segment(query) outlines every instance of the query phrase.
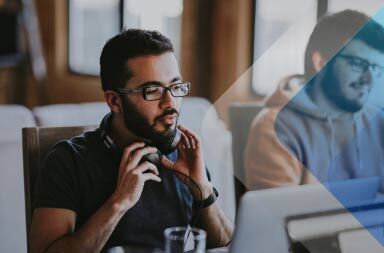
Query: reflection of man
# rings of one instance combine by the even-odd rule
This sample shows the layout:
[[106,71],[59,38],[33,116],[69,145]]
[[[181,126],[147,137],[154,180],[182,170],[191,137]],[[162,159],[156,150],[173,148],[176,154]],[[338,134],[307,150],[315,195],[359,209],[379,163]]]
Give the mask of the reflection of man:
[[[380,127],[384,122],[378,113],[378,109],[365,103],[373,85],[377,82],[383,71],[384,61],[384,31],[380,25],[359,12],[347,10],[324,18],[317,24],[311,35],[306,51],[305,76],[294,76],[284,80],[277,91],[267,101],[268,108],[263,110],[256,118],[251,129],[245,155],[245,162],[248,188],[255,189],[312,183],[318,180],[322,182],[348,178],[379,175],[381,159],[371,150],[382,150],[382,136]],[[354,139],[362,128],[369,131],[365,140]],[[304,84],[305,80],[309,80],[308,84],[297,93],[298,89],[290,88],[297,82]],[[366,162],[377,167],[365,168]]]
[[207,245],[213,247],[224,246],[229,242],[232,231],[232,227],[215,200],[217,195],[207,175],[202,155],[201,141],[197,135],[180,125],[181,139],[177,147],[167,158],[163,157],[159,166],[147,161],[141,162],[142,156],[156,152],[156,148],[145,145],[144,141],[158,147],[166,146],[175,136],[177,123],[182,97],[189,94],[189,84],[182,81],[171,42],[165,37],[157,32],[138,30],[127,30],[108,41],[104,47],[100,60],[102,84],[106,101],[112,112],[103,119],[99,128],[68,141],[61,142],[55,146],[46,159],[39,182],[31,231],[31,252],[96,252],[116,245],[134,245],[163,248],[163,229],[172,226],[199,226],[207,231]]

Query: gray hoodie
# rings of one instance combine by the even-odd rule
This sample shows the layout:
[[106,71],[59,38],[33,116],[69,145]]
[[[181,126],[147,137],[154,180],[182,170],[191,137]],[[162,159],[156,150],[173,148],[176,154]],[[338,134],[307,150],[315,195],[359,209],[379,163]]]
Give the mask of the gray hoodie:
[[320,182],[324,183],[344,179],[377,176],[382,177],[384,164],[384,114],[382,109],[377,106],[368,103],[359,111],[353,114],[347,114],[336,118],[326,114],[323,110],[313,103],[308,95],[307,90],[309,86],[305,86],[281,109],[276,118],[275,127],[276,134],[279,140]]

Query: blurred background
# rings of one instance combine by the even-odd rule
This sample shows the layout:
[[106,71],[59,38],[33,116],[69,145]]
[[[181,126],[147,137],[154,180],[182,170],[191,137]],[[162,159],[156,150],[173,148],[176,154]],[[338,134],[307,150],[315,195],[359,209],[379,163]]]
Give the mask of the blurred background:
[[[183,79],[192,83],[191,96],[197,99],[189,102],[183,117],[207,140],[213,137],[215,141],[205,141],[207,155],[211,160],[208,167],[222,169],[212,173],[222,194],[226,213],[234,219],[235,208],[233,174],[242,167],[242,143],[238,150],[232,142],[230,107],[236,104],[257,104],[262,106],[264,99],[273,92],[282,77],[293,74],[304,73],[304,51],[310,34],[317,20],[326,14],[348,9],[354,9],[373,15],[379,11],[384,1],[378,0],[140,0],[0,0],[0,252],[26,252],[23,169],[22,160],[21,128],[28,126],[58,126],[88,124],[96,124],[107,109],[95,103],[79,108],[84,103],[104,101],[99,76],[99,57],[106,40],[125,28],[157,29],[172,40],[178,59]],[[192,114],[200,115],[199,120],[188,119]],[[201,117],[212,108],[216,109],[205,118]],[[245,139],[248,132],[246,128],[241,134]],[[250,121],[255,115],[248,115]]]
[[[0,31],[2,35],[0,42],[0,104],[21,104],[30,107],[47,104],[102,101],[103,97],[98,76],[99,70],[98,62],[101,50],[106,40],[124,28],[133,28],[156,29],[170,37],[175,47],[183,77],[193,84],[192,95],[206,98],[214,104],[254,63],[262,62],[264,66],[261,77],[255,69],[247,82],[231,92],[231,101],[241,102],[262,100],[265,95],[272,93],[281,77],[289,74],[302,72],[304,59],[303,52],[310,33],[317,19],[328,13],[340,11],[348,8],[358,10],[373,15],[380,9],[381,0],[288,0],[164,0],[160,1],[142,0],[60,0],[53,1],[38,0],[0,0]],[[226,108],[219,108],[220,117],[227,121]]]

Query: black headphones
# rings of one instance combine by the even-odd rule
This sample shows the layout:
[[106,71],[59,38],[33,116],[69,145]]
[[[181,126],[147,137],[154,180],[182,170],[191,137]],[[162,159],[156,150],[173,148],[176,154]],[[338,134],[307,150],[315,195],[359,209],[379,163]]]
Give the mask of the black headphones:
[[[148,161],[158,166],[161,164],[161,159],[162,155],[167,155],[171,153],[176,149],[179,142],[181,138],[181,132],[176,128],[174,136],[170,138],[168,142],[159,144],[156,145],[157,151],[156,153],[151,153],[143,156],[142,161]],[[111,112],[104,116],[99,128],[100,130],[100,136],[107,148],[111,149],[113,148],[117,148],[117,146],[109,135],[111,130],[111,124],[113,115]],[[150,145],[149,143],[146,145]]]
[[[156,147],[159,150],[155,153],[144,155],[141,161],[147,161],[152,163],[157,166],[161,166],[161,158],[163,154],[167,155],[173,152],[176,148],[181,138],[181,133],[177,128],[173,137],[169,139],[169,142],[161,144]],[[100,136],[104,143],[108,149],[118,149],[117,146],[109,135],[111,128],[111,124],[113,115],[111,112],[104,116],[99,128],[100,132]],[[214,196],[210,196],[205,200],[192,203],[195,214],[191,221],[191,224],[194,225],[196,221],[200,214],[202,208],[204,208],[212,204],[217,198],[218,194],[214,187]],[[182,177],[189,180],[196,188],[199,192],[202,199],[202,192],[198,184],[192,179],[189,176],[175,170],[171,170],[179,177]]]

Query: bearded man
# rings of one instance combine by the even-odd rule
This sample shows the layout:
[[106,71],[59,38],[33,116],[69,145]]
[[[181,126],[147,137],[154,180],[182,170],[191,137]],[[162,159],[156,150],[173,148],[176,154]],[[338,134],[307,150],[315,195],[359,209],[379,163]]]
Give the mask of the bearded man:
[[315,183],[324,183],[348,179],[368,177],[384,177],[383,157],[384,145],[383,139],[384,115],[382,109],[369,101],[372,90],[375,85],[382,85],[384,68],[384,28],[375,20],[360,12],[349,10],[345,10],[334,14],[326,16],[319,20],[310,37],[305,52],[305,75],[294,75],[283,79],[277,90],[266,102],[266,108],[261,111],[254,121],[250,131],[245,154],[246,179],[248,188],[252,190]]
[[31,228],[31,252],[99,252],[118,245],[130,245],[151,248],[164,248],[163,230],[168,227],[193,225],[207,230],[207,247],[217,247],[226,245],[230,240],[233,229],[216,200],[218,194],[211,182],[203,160],[201,140],[195,133],[177,124],[182,98],[189,94],[190,84],[182,80],[172,45],[169,39],[158,32],[134,29],[129,29],[110,39],[104,47],[100,59],[100,73],[105,99],[111,111],[102,121],[99,128],[67,141],[60,142],[54,146],[46,159],[38,182]]

